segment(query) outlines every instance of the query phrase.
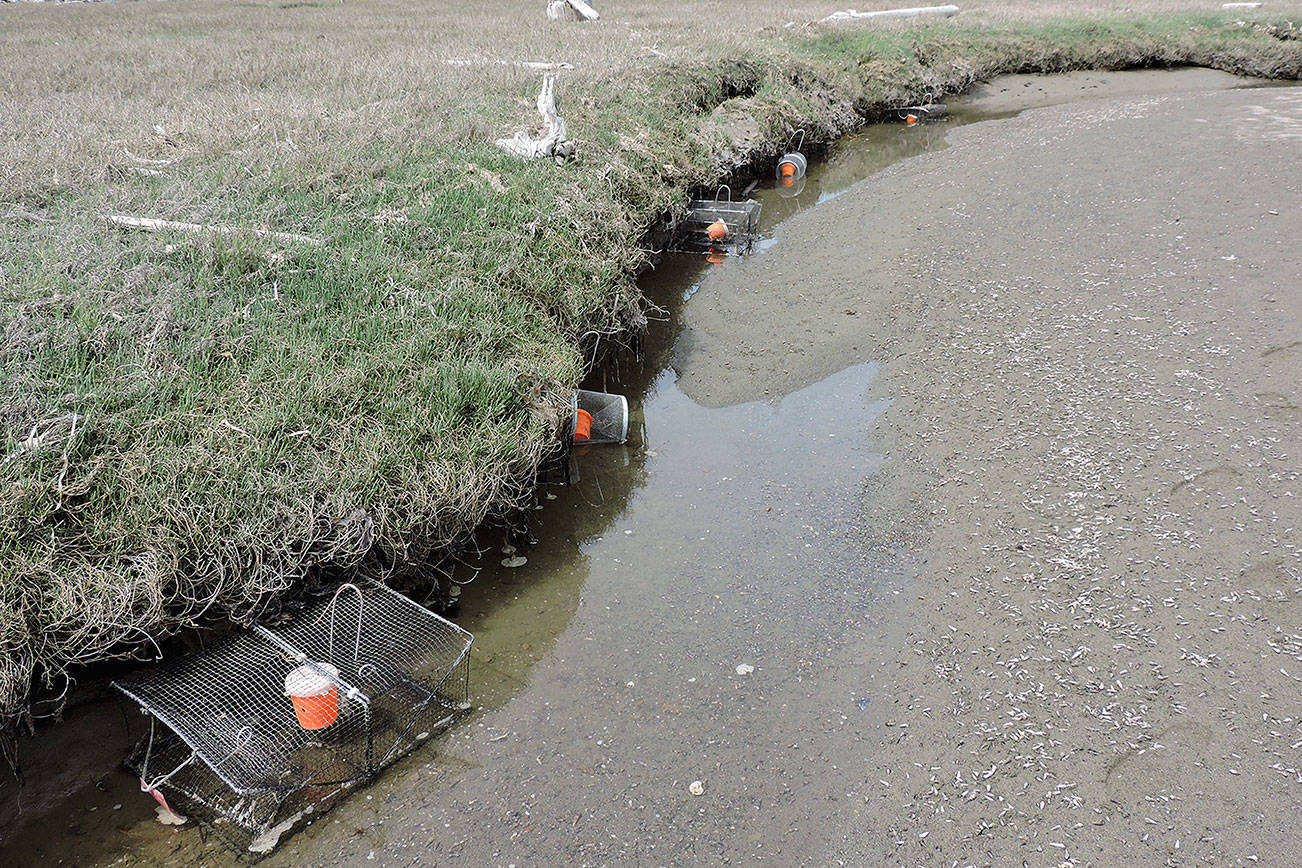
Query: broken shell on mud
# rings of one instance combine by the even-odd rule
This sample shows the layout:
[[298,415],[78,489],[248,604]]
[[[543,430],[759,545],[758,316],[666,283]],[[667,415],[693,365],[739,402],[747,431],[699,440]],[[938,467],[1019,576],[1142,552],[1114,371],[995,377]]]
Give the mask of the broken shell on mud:
[[515,555],[501,560],[501,566],[509,568],[516,568],[525,565],[527,562],[527,558],[520,555]]
[[704,790],[703,782],[699,780],[695,780],[689,785],[688,789],[691,794],[695,796],[699,796],[703,794]]

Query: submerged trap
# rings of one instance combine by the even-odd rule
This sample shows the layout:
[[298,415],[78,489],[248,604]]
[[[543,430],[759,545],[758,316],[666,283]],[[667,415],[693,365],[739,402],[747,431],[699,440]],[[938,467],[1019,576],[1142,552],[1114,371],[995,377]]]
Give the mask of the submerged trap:
[[716,198],[726,191],[726,198],[690,200],[688,214],[677,226],[670,250],[676,252],[698,253],[717,250],[735,253],[748,252],[758,234],[761,204],[752,199],[737,202],[731,201],[731,189],[723,184],[716,193]]
[[573,446],[608,443],[624,443],[627,438],[629,416],[627,399],[621,395],[583,390],[575,390],[571,400],[571,421],[569,435]]
[[146,677],[113,683],[150,717],[150,731],[127,759],[127,766],[140,777],[142,790],[151,793],[167,811],[192,816],[220,833],[227,842],[255,856],[271,851],[283,834],[356,784],[368,780],[468,709],[468,655],[474,636],[399,593],[379,584],[344,585],[285,628],[254,627],[201,653],[174,659]]

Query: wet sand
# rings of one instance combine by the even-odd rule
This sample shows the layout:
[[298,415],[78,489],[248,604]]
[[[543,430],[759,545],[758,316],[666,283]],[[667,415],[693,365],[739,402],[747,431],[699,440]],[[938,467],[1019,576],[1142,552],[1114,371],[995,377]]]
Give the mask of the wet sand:
[[[789,377],[818,376],[803,360],[826,342],[852,342],[844,358],[871,351],[887,359],[876,385],[896,400],[872,431],[894,463],[869,489],[882,502],[867,531],[916,522],[928,538],[907,616],[909,643],[891,667],[891,725],[865,765],[863,793],[826,828],[844,839],[812,854],[810,864],[1095,864],[1291,864],[1302,849],[1296,818],[1302,803],[1302,643],[1299,472],[1299,365],[1302,360],[1302,186],[1295,171],[1302,137],[1302,89],[1111,99],[1049,108],[955,131],[947,150],[905,162],[794,222],[810,248],[822,236],[824,258],[753,260],[747,268],[800,276],[750,285],[760,302],[741,341],[766,333],[791,349]],[[693,354],[685,389],[718,402],[755,386],[707,374]],[[737,303],[720,293],[697,302],[724,310]],[[744,355],[725,342],[714,355]]]

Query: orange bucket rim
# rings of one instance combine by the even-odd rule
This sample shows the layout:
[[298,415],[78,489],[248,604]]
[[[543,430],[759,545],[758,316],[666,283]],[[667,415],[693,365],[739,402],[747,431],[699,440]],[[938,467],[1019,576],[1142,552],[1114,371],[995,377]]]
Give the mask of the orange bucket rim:
[[593,420],[592,414],[581,408],[577,408],[575,415],[575,421],[573,439],[585,441],[590,440]]

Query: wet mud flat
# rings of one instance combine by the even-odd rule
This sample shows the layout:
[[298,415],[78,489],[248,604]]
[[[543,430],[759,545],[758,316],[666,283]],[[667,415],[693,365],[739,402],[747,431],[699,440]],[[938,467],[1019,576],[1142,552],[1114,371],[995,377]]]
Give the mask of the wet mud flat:
[[[462,572],[462,623],[478,634],[471,686],[482,708],[466,726],[409,759],[284,845],[265,865],[592,864],[916,864],[1285,862],[1301,845],[1290,825],[1302,800],[1297,747],[1302,628],[1298,622],[1297,385],[1302,258],[1295,240],[1302,195],[1291,175],[1302,127],[1298,89],[1224,90],[1240,81],[1190,71],[998,82],[975,95],[982,114],[1015,111],[1031,89],[1044,108],[994,123],[874,129],[815,169],[799,198],[764,195],[766,218],[786,217],[755,254],[714,268],[672,257],[647,282],[670,319],[654,325],[642,365],[622,364],[602,386],[640,398],[631,443],[579,456],[577,484],[546,487],[527,566],[505,570],[491,548]],[[225,864],[228,854],[137,815],[103,831],[95,788],[64,808],[80,839],[9,850],[21,864]]]
[[[880,530],[915,515],[927,539],[901,618],[909,638],[889,668],[891,726],[862,766],[865,796],[825,825],[848,839],[811,854],[810,864],[1095,864],[1290,864],[1302,847],[1295,820],[1302,803],[1302,641],[1299,476],[1299,364],[1302,352],[1302,190],[1295,169],[1302,138],[1302,90],[1213,91],[1175,88],[1045,108],[951,132],[947,149],[896,165],[783,227],[785,247],[803,255],[749,260],[686,312],[682,388],[704,401],[723,404],[757,389],[785,389],[870,352],[884,362],[876,383],[894,402],[873,428],[890,468],[868,483],[869,514]],[[986,89],[987,109],[1003,100],[999,89]]]

